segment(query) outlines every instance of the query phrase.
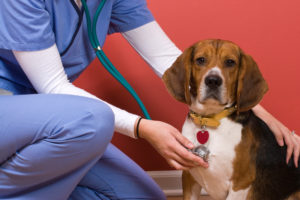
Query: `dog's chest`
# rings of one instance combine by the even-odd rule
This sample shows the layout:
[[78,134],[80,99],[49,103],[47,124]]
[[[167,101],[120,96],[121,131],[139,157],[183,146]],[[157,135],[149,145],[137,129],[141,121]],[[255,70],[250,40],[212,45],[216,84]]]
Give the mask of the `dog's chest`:
[[[194,168],[189,171],[195,179],[213,198],[218,199],[226,199],[231,184],[230,179],[232,175],[233,171],[233,161],[235,157],[235,146],[240,143],[241,137],[242,125],[226,118],[225,118],[220,121],[221,123],[219,127],[215,129],[207,127],[209,134],[209,138],[208,142],[204,145],[208,148],[210,152],[209,159],[209,168],[207,169],[200,167]],[[190,140],[195,146],[200,145],[197,140],[196,136],[197,132],[201,130],[201,128],[193,123],[188,117],[183,125],[182,134]]]

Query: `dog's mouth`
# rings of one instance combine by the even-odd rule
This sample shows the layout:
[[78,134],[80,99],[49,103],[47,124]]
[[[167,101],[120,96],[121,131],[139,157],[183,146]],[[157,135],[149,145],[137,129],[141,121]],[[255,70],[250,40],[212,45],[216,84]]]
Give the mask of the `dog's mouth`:
[[204,93],[205,94],[202,98],[201,97],[199,102],[202,104],[206,104],[213,101],[210,100],[214,100],[214,105],[218,102],[219,105],[226,105],[227,103],[227,102],[224,97],[223,93],[222,88],[217,88],[213,89],[207,88],[206,89]]
[[200,109],[194,110],[203,115],[208,115],[215,114],[220,112],[225,109],[224,108],[228,106],[228,98],[225,98],[224,93],[221,88],[219,88],[212,90],[208,88],[205,91],[203,96],[199,98],[198,96],[197,100],[197,104],[202,105],[202,108]]
[[228,104],[227,100],[226,102],[222,102],[219,100],[215,98],[206,98],[206,99],[202,101],[198,101],[199,103],[206,106],[215,107],[224,107],[228,105]]
[[219,91],[213,91],[209,90],[208,92],[207,90],[205,97],[204,96],[203,101],[210,99],[214,99],[221,102],[220,103],[222,102],[221,96]]
[[226,106],[227,108],[227,101],[226,103],[222,103],[214,98],[208,98],[204,101],[199,101],[198,99],[198,104],[194,104],[197,105],[202,105],[201,108],[197,109],[197,107],[192,106],[192,110],[204,116],[206,116],[218,113],[225,109]]

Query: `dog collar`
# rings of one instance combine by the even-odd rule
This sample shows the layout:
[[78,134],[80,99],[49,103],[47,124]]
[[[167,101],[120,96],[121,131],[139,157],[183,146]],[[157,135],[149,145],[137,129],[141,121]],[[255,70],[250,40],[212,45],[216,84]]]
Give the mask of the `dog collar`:
[[232,107],[225,109],[219,113],[215,114],[214,115],[205,117],[200,115],[197,113],[191,110],[189,111],[188,115],[192,120],[194,123],[202,127],[207,127],[205,126],[214,127],[218,127],[220,124],[220,120],[230,115],[235,111],[236,111],[236,106],[235,106],[233,107]]

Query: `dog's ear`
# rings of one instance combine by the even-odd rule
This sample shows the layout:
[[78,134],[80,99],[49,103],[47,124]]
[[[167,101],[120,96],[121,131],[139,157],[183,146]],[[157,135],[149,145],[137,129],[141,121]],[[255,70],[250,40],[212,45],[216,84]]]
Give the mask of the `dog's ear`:
[[191,71],[193,55],[192,56],[194,47],[192,46],[184,51],[177,59],[169,69],[167,69],[162,78],[170,94],[177,100],[181,102],[185,103],[189,105],[191,104],[190,90],[189,87],[190,83]]
[[237,93],[237,111],[240,112],[244,112],[249,110],[259,103],[268,89],[268,86],[261,73],[256,63],[251,56],[247,55],[248,54],[241,53],[241,59],[239,72],[238,76]]

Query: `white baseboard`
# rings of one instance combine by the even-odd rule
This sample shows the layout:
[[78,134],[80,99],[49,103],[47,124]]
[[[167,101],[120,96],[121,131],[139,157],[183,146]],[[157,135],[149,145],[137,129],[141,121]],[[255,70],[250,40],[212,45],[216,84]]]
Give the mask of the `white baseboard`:
[[182,194],[182,190],[181,177],[182,171],[178,170],[171,170],[167,171],[146,171],[162,189],[167,196],[181,196]]
[[[182,186],[181,179],[182,171],[178,170],[170,170],[166,171],[146,171],[162,189],[167,196],[182,196]],[[203,195],[207,195],[207,193],[206,192],[202,190],[201,192]]]

